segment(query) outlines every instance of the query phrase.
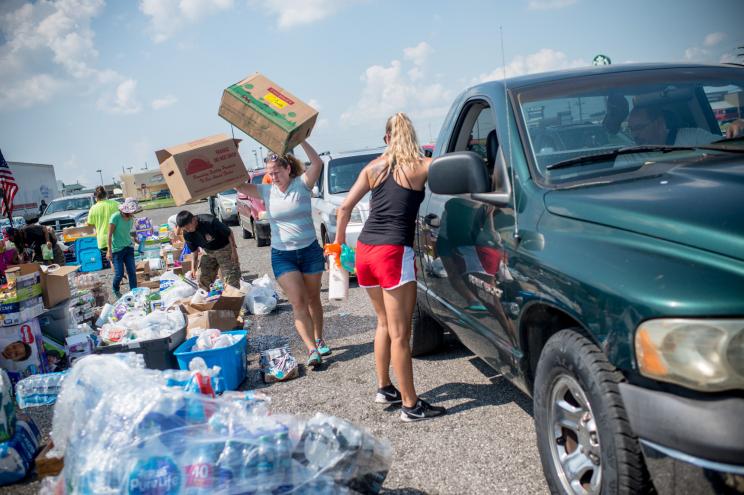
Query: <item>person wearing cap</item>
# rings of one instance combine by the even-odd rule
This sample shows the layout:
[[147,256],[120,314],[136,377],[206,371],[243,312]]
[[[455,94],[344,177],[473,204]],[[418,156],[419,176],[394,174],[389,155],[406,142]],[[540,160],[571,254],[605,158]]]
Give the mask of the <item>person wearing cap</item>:
[[121,296],[119,290],[120,284],[123,277],[125,267],[126,268],[130,289],[137,287],[134,247],[134,235],[132,231],[134,220],[134,214],[140,211],[139,205],[136,199],[129,197],[118,207],[118,211],[111,215],[109,222],[107,244],[107,258],[114,268],[114,275],[112,285],[114,295],[118,300]]
[[178,213],[176,220],[177,225],[183,232],[185,242],[192,255],[192,271],[198,270],[198,282],[200,287],[207,290],[217,277],[218,270],[222,272],[223,282],[239,289],[240,283],[240,266],[235,239],[231,229],[212,214],[201,214],[195,215],[185,209]]

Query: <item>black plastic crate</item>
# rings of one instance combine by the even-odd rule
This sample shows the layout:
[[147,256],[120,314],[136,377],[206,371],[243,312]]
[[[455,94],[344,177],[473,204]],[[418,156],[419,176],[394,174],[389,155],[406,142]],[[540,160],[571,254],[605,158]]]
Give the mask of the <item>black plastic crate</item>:
[[186,333],[186,325],[184,327],[167,337],[145,341],[138,341],[97,347],[94,352],[97,354],[105,354],[127,352],[133,352],[143,355],[146,367],[152,369],[164,370],[169,369],[179,369],[177,360],[172,353],[179,345],[185,341]]

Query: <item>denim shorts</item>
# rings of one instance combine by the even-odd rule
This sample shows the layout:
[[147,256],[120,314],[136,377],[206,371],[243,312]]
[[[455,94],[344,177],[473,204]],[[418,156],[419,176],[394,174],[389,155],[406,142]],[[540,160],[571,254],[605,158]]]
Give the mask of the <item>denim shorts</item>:
[[304,274],[313,274],[322,273],[325,269],[325,261],[322,250],[316,240],[308,246],[300,249],[284,251],[272,248],[271,253],[271,260],[273,272],[276,279],[287,272],[298,271]]

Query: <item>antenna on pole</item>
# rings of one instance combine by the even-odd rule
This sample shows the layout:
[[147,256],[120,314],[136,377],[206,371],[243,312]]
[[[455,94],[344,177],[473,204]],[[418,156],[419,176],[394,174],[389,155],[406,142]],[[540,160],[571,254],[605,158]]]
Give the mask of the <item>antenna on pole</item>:
[[506,78],[506,70],[505,55],[503,35],[503,28],[500,24],[499,28],[501,45],[503,79],[504,95],[504,103],[506,111],[507,138],[508,142],[508,162],[510,170],[511,182],[511,187],[514,206],[514,237],[517,242],[519,240],[518,209],[516,195],[514,164],[512,160],[512,141],[510,119],[510,110],[511,106],[508,97]]

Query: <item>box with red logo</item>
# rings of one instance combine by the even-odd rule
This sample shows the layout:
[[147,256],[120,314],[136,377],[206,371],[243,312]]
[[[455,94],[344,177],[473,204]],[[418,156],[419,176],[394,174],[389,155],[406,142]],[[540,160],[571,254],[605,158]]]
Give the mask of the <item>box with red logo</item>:
[[170,190],[176,205],[181,205],[199,200],[231,188],[248,180],[248,174],[238,151],[239,140],[233,139],[223,133],[163,149],[155,152],[162,173]]
[[47,359],[44,348],[40,326],[37,318],[19,325],[0,328],[0,367],[5,369],[14,384],[21,379],[31,375],[47,372]]
[[222,97],[218,115],[274,152],[282,154],[292,149],[308,138],[317,118],[318,111],[261,74],[256,73],[225,89]]

